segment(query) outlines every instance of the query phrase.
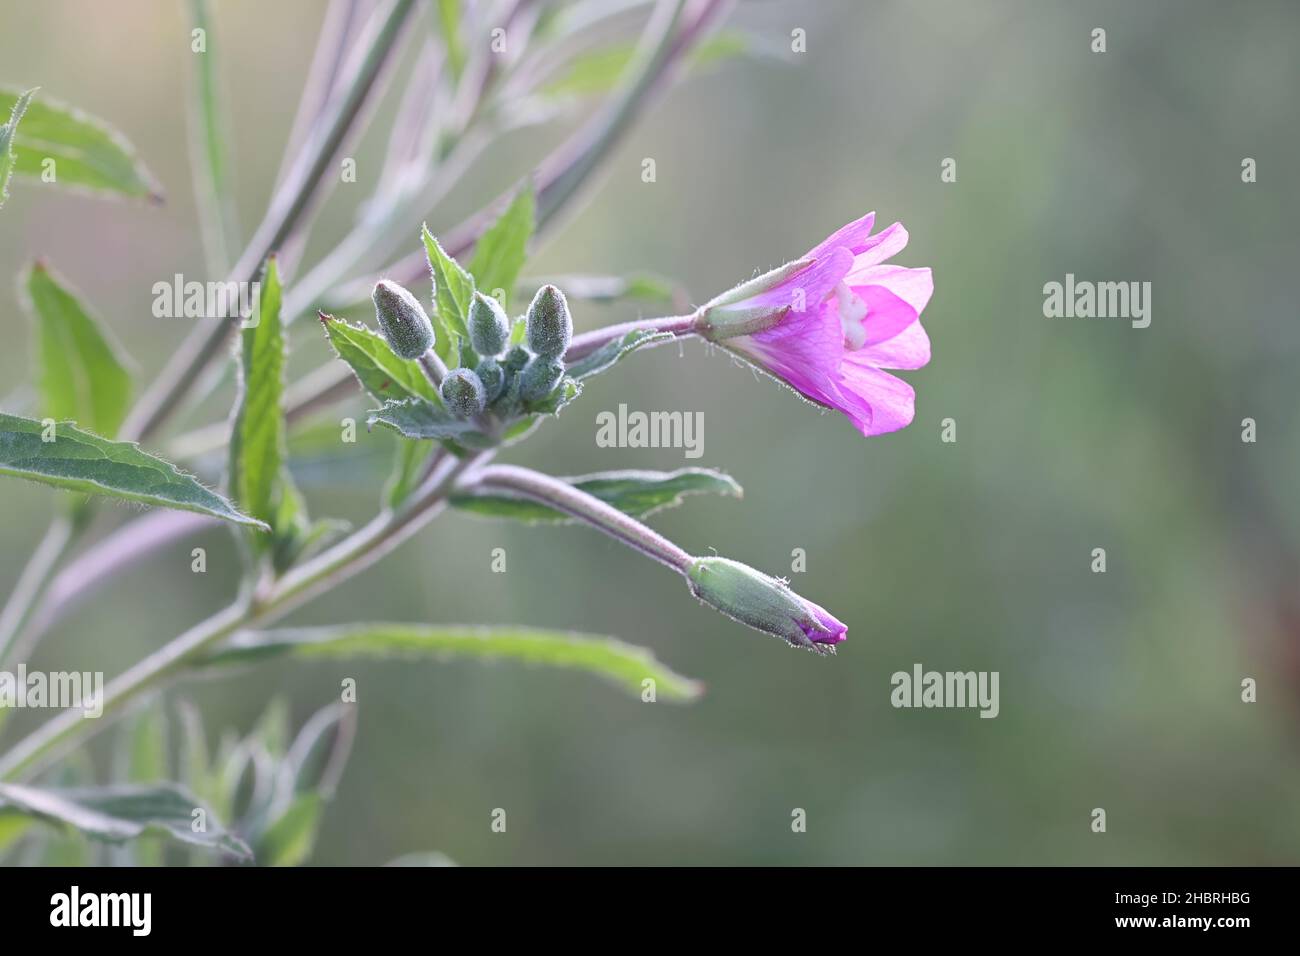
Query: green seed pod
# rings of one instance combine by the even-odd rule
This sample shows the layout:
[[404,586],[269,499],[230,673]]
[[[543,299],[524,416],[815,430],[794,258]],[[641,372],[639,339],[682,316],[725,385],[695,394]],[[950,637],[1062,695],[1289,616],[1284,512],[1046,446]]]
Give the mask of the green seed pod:
[[508,375],[521,371],[528,363],[531,357],[527,349],[521,345],[515,345],[508,351],[501,364]]
[[497,399],[504,391],[506,380],[506,373],[495,359],[485,358],[480,361],[475,370],[476,374],[482,383],[485,391],[486,402],[489,404]]
[[414,295],[399,285],[387,280],[381,280],[375,285],[372,296],[380,329],[389,346],[396,355],[408,359],[417,359],[433,346],[435,339],[433,327],[426,313]]
[[549,395],[559,383],[564,373],[565,368],[563,362],[558,358],[539,355],[533,358],[520,374],[520,396],[525,402],[537,401]]
[[465,368],[459,368],[450,371],[441,384],[441,397],[448,410],[459,419],[469,419],[483,411],[486,403],[486,398],[483,384],[474,372]]
[[509,320],[501,306],[495,299],[476,291],[469,312],[468,320],[470,340],[475,352],[484,357],[495,357],[505,350],[510,335],[510,325]]
[[538,355],[556,358],[562,357],[569,345],[572,337],[572,321],[564,294],[555,285],[545,285],[538,290],[527,312],[527,342],[532,351]]

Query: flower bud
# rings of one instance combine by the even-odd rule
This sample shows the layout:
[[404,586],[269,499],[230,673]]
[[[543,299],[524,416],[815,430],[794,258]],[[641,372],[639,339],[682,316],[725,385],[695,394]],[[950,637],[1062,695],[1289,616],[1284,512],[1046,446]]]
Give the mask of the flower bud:
[[483,358],[476,367],[475,373],[482,383],[485,391],[485,400],[489,404],[497,399],[502,393],[505,387],[506,373],[498,362],[491,358]]
[[520,396],[525,402],[537,401],[549,395],[559,383],[564,373],[564,363],[558,358],[539,355],[533,358],[520,374]]
[[555,285],[545,285],[539,289],[528,309],[526,322],[527,342],[532,351],[538,355],[556,358],[562,357],[569,345],[572,337],[572,321],[564,294]]
[[475,291],[468,315],[470,341],[473,348],[480,356],[495,357],[505,350],[510,335],[510,322],[498,300]]
[[448,410],[458,419],[468,419],[484,411],[486,399],[484,385],[473,371],[465,368],[458,368],[448,372],[441,385],[440,391],[442,399]]
[[388,280],[382,280],[375,284],[372,296],[380,329],[389,346],[396,355],[408,359],[418,358],[434,345],[434,330],[429,318],[417,299],[408,290]]
[[847,630],[845,625],[824,609],[793,592],[784,581],[770,577],[740,562],[720,557],[699,557],[692,562],[686,573],[692,593],[698,598],[731,618],[756,629],[781,637],[793,646],[806,648],[821,653],[832,652],[834,645],[843,641]]
[[508,351],[501,364],[508,375],[521,371],[528,363],[531,357],[527,349],[521,345],[515,345]]

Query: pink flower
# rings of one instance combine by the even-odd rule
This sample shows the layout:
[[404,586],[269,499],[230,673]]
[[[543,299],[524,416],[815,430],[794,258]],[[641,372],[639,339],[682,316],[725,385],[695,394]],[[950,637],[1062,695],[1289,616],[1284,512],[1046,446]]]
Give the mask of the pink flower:
[[816,404],[843,412],[866,437],[894,431],[909,425],[914,415],[913,387],[883,369],[917,369],[929,363],[931,345],[919,319],[934,290],[930,269],[883,264],[906,246],[908,234],[899,222],[872,236],[874,212],[842,227],[801,259],[733,289],[705,305],[699,312],[696,329],[759,369],[782,380]]

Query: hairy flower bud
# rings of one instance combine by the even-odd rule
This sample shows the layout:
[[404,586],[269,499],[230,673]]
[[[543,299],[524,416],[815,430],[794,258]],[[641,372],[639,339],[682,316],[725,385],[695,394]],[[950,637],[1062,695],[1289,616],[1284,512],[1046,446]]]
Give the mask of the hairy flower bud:
[[491,358],[483,358],[476,367],[475,373],[482,383],[485,391],[486,402],[489,404],[501,395],[505,387],[506,373],[498,362]]
[[698,598],[733,619],[759,630],[781,637],[793,646],[825,653],[845,639],[846,626],[823,608],[799,596],[782,581],[771,577],[737,561],[719,557],[699,557],[692,562],[686,573],[692,593]]
[[428,316],[414,295],[400,285],[387,280],[382,280],[375,284],[372,296],[380,329],[389,346],[396,355],[408,359],[417,359],[432,347],[435,339],[433,327]]
[[521,371],[528,363],[531,357],[527,349],[521,345],[514,345],[506,354],[501,364],[508,375]]
[[450,412],[459,419],[469,419],[483,411],[486,404],[486,398],[484,385],[473,371],[462,367],[448,372],[441,385],[440,392],[444,403]]
[[540,356],[558,358],[563,356],[572,338],[572,321],[564,294],[555,285],[545,285],[539,289],[528,309],[526,322],[527,342],[532,351]]
[[495,357],[505,350],[510,335],[510,322],[498,300],[475,291],[468,318],[470,341],[473,348],[480,356]]
[[559,383],[564,374],[565,366],[559,358],[539,355],[532,359],[520,374],[520,397],[525,401],[537,401],[549,395]]

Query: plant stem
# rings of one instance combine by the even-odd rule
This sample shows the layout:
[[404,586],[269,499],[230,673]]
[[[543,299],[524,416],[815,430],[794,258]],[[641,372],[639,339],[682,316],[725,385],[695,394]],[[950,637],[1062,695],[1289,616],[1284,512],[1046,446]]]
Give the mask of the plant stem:
[[475,471],[464,487],[496,488],[508,491],[552,507],[584,522],[680,574],[685,574],[694,559],[685,551],[652,529],[623,512],[561,480],[533,470],[511,465],[493,465]]
[[6,661],[22,629],[31,615],[37,603],[48,588],[54,568],[75,537],[73,522],[66,516],[61,516],[52,522],[25,567],[0,616],[0,665]]
[[680,338],[697,333],[695,312],[687,315],[643,319],[599,328],[576,336],[571,341],[569,348],[565,354],[565,363],[571,363],[596,351],[610,342],[636,331],[652,331],[669,332]]
[[[665,84],[686,53],[721,10],[728,5],[727,0],[712,0],[679,32],[674,32],[682,0],[660,0],[635,65],[629,65],[627,79],[612,102],[546,157],[533,173],[537,189],[537,227],[539,231],[573,198],[582,182],[607,158],[633,120]],[[440,236],[447,254],[458,257],[472,248],[478,237],[510,201],[514,192],[512,188],[487,207]],[[401,259],[385,271],[396,283],[409,284],[416,281],[427,271],[427,261],[421,252]]]
[[[277,190],[264,219],[231,274],[230,281],[253,282],[267,256],[276,249],[294,232],[318,193],[326,171],[359,116],[382,68],[389,61],[415,0],[393,0],[344,91],[332,100],[334,104],[328,122],[309,140],[281,189]],[[122,429],[123,438],[141,440],[156,431],[211,361],[223,353],[223,346],[238,324],[238,316],[227,316],[210,329],[198,328],[187,338],[147,392],[135,406]]]
[[[119,711],[132,700],[177,673],[220,640],[249,625],[271,621],[373,564],[419,530],[440,511],[451,488],[463,471],[482,461],[490,452],[443,462],[400,509],[384,512],[356,532],[272,584],[265,593],[236,602],[177,637],[109,683],[104,690],[103,717]],[[0,758],[0,781],[33,774],[65,748],[105,725],[104,720],[87,721],[78,710],[67,710],[40,726]]]
[[435,389],[439,389],[448,372],[447,367],[435,352],[431,348],[421,356],[418,361],[423,372]]

